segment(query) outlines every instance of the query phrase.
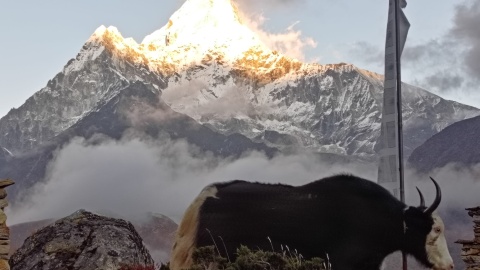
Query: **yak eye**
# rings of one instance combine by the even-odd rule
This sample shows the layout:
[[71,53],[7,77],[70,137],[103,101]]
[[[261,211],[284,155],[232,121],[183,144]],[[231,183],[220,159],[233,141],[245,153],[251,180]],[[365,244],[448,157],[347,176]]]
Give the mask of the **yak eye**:
[[437,227],[435,228],[434,229],[435,234],[436,233],[440,233],[441,232],[441,228]]

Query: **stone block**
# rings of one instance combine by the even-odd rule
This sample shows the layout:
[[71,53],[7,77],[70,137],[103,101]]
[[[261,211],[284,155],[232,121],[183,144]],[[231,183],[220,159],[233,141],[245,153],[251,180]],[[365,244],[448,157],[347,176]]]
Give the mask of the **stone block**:
[[0,254],[4,255],[6,254],[8,255],[10,250],[10,246],[8,245],[0,245]]
[[9,228],[4,224],[2,225],[0,225],[0,239],[4,240],[7,239],[8,241],[9,237]]
[[474,255],[478,255],[480,254],[480,250],[478,249],[469,248],[469,249],[462,250],[461,255],[463,256]]
[[0,209],[2,209],[2,210],[6,207],[8,206],[8,202],[7,199],[3,198],[5,199],[0,199]]
[[7,217],[5,213],[4,214],[3,210],[0,210],[0,225],[3,224],[5,224],[7,219]]
[[15,182],[10,179],[2,179],[4,180],[0,180],[0,188],[2,189],[14,184]]

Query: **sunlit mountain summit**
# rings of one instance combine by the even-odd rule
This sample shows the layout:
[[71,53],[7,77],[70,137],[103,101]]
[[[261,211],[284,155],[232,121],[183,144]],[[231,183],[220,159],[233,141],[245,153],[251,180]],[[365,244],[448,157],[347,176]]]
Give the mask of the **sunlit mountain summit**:
[[273,53],[261,41],[259,37],[242,22],[240,11],[230,0],[187,0],[178,11],[172,15],[165,26],[144,38],[139,45],[132,39],[124,39],[118,30],[114,27],[99,27],[91,37],[89,41],[111,41],[111,45],[122,55],[131,57],[136,56],[135,62],[147,60],[151,68],[165,68],[170,64],[172,69],[184,69],[193,64],[200,64],[206,55],[221,55],[221,60],[233,64],[237,59],[241,58],[249,51],[260,51],[268,53]]
[[[97,29],[88,42],[95,46],[105,47],[117,58],[148,70],[168,80],[169,89],[177,89],[179,85],[185,85],[185,82],[205,85],[201,91],[190,91],[188,97],[184,95],[182,90],[169,91],[165,88],[163,98],[176,110],[186,113],[198,120],[202,116],[185,111],[181,108],[188,108],[198,110],[193,107],[219,107],[210,105],[210,101],[216,102],[220,98],[236,95],[240,102],[225,107],[231,110],[240,110],[242,115],[248,105],[244,102],[256,98],[263,98],[253,93],[253,89],[271,83],[292,71],[303,73],[307,70],[318,70],[324,68],[319,65],[305,65],[297,60],[285,56],[278,52],[267,47],[255,32],[250,29],[243,21],[244,16],[231,0],[188,0],[169,19],[165,26],[144,38],[143,42],[138,44],[131,38],[124,39],[118,30],[111,26],[107,28],[102,26]],[[193,72],[202,78],[213,77],[205,81],[191,80]],[[246,90],[232,92],[238,85]],[[95,52],[87,55],[94,57],[99,54]],[[225,117],[230,117],[230,112],[226,112]],[[182,100],[177,100],[180,94]]]
[[246,51],[253,48],[261,50],[269,50],[261,42],[259,38],[243,23],[238,10],[230,0],[214,0],[210,1],[196,0],[187,0],[179,10],[172,15],[166,25],[145,38],[141,44],[142,47],[149,59],[160,61],[168,61],[181,64],[201,61],[203,56],[210,52],[214,52],[223,54],[224,60],[231,61],[242,56]]

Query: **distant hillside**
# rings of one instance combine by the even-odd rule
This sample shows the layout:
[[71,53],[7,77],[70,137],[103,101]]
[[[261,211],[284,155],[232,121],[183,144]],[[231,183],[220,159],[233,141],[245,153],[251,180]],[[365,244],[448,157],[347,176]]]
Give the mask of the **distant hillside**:
[[450,163],[456,163],[462,165],[472,165],[480,163],[480,116],[457,122],[447,127],[443,130],[429,139],[413,151],[408,161],[413,167],[422,172],[428,172],[436,168],[442,167]]

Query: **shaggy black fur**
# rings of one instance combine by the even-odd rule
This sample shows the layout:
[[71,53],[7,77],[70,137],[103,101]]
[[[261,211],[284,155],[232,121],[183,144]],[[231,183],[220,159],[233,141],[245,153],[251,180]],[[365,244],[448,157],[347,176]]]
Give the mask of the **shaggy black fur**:
[[[279,251],[289,249],[291,253],[297,252],[306,258],[317,257],[325,257],[327,253],[335,270],[378,270],[384,258],[394,251],[403,250],[411,254],[426,266],[431,266],[427,259],[425,249],[425,239],[433,224],[432,217],[424,214],[420,209],[412,207],[405,211],[406,205],[391,195],[387,190],[373,182],[350,175],[339,175],[320,180],[298,187],[283,185],[252,183],[238,180],[214,185],[218,190],[215,198],[208,198],[201,207],[198,233],[196,240],[197,247],[216,244],[223,257],[235,258],[236,249],[241,245],[245,245],[252,249],[274,250]],[[404,220],[408,228],[404,234]]]

